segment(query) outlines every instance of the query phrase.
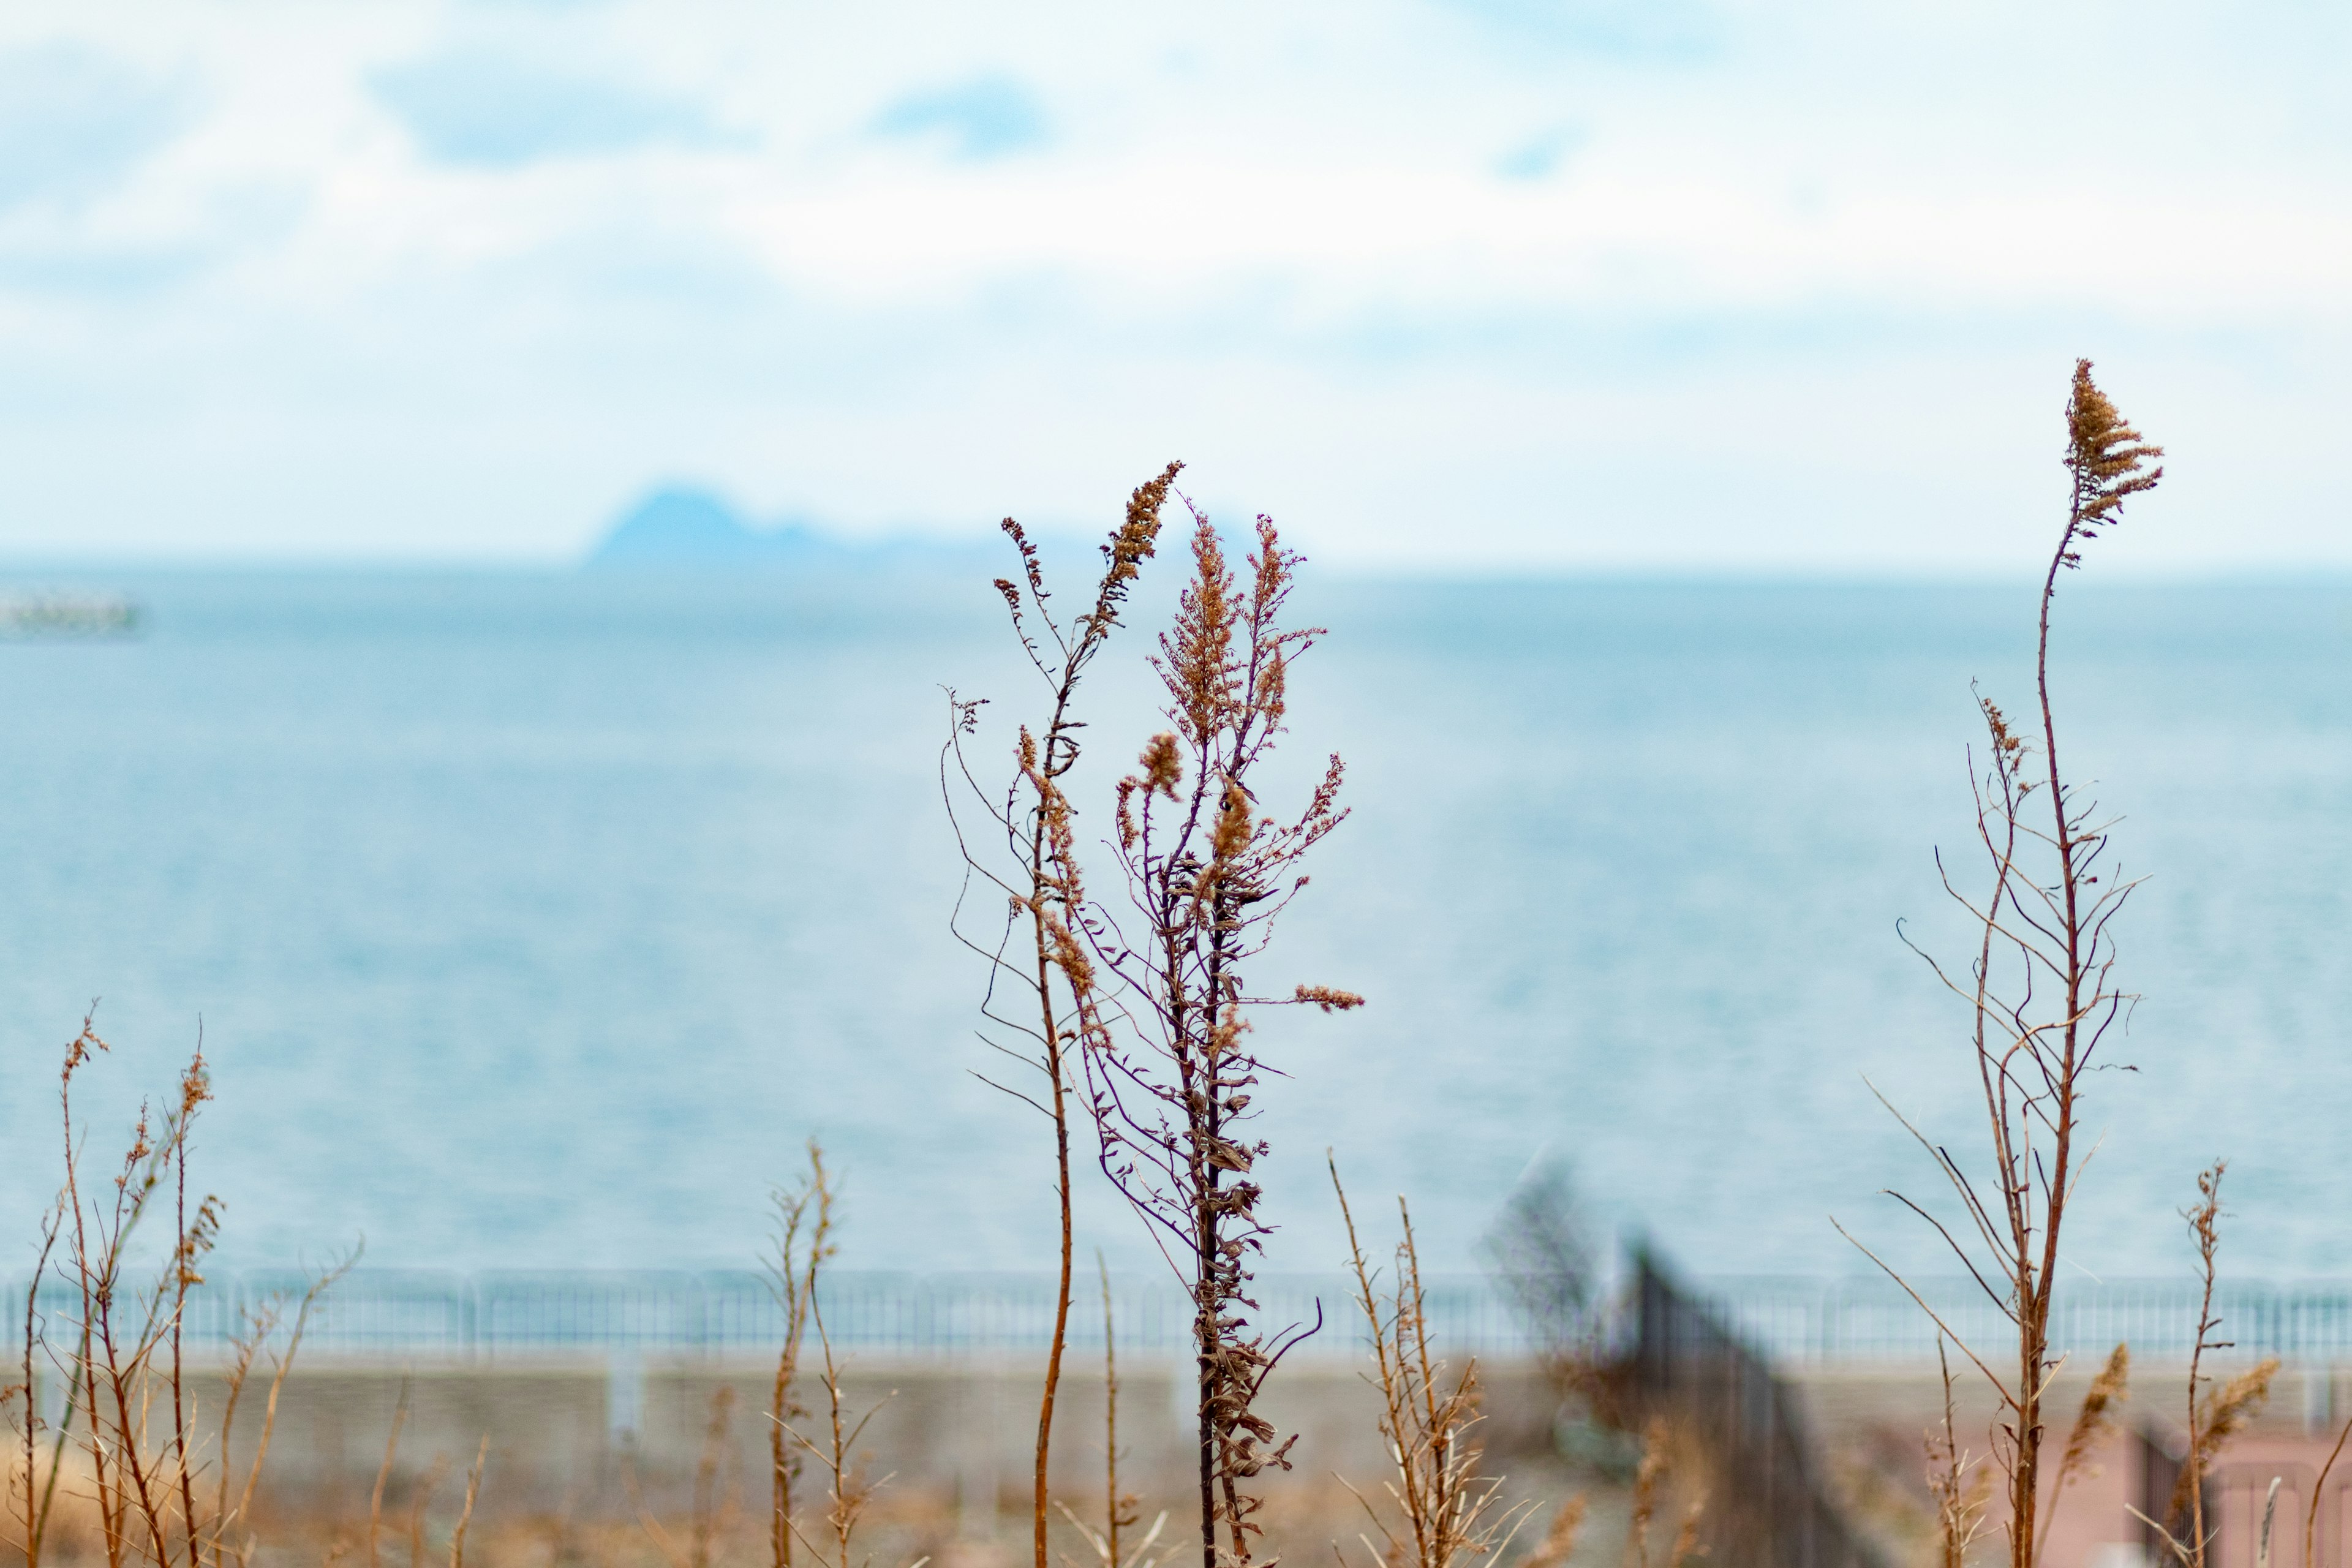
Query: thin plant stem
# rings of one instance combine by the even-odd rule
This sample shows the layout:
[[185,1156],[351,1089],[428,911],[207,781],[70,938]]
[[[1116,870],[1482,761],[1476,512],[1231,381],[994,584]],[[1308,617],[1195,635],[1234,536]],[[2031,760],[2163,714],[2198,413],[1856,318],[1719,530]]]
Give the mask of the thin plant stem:
[[367,1545],[368,1568],[379,1568],[379,1545],[382,1509],[389,1479],[394,1468],[400,1435],[407,1414],[410,1392],[410,1378],[404,1376],[401,1383],[383,1460],[371,1494]]

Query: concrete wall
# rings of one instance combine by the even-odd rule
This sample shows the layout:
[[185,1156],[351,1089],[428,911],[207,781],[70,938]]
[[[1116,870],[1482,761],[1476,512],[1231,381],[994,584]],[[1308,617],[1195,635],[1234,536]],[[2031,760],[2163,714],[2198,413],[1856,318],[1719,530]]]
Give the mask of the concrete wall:
[[[747,1497],[765,1494],[772,1366],[754,1363],[650,1359],[357,1363],[306,1357],[286,1382],[275,1421],[264,1494],[282,1504],[364,1514],[398,1405],[407,1403],[389,1492],[402,1498],[437,1463],[460,1479],[486,1436],[490,1446],[481,1505],[485,1512],[635,1510],[633,1492],[658,1513],[683,1507],[707,1451]],[[997,1504],[1023,1508],[1032,1472],[1042,1365],[1022,1360],[851,1361],[844,1375],[845,1411],[853,1422],[873,1413],[854,1450],[871,1475],[895,1474],[892,1488],[928,1490],[955,1506],[967,1531],[985,1534]],[[1375,1394],[1351,1363],[1305,1360],[1276,1371],[1263,1408],[1283,1432],[1300,1434],[1293,1454],[1299,1474],[1325,1485],[1334,1471],[1370,1489],[1387,1473]],[[1121,1367],[1118,1417],[1122,1488],[1177,1506],[1192,1485],[1194,1404],[1189,1369],[1164,1362]],[[1054,1487],[1069,1499],[1100,1499],[1104,1487],[1104,1381],[1098,1364],[1065,1372],[1055,1429]],[[1555,1401],[1530,1366],[1481,1367],[1487,1418],[1481,1434],[1492,1456],[1549,1450]],[[242,1468],[259,1432],[267,1387],[247,1389],[231,1430],[231,1462]],[[829,1432],[822,1386],[804,1376],[796,1393],[813,1415],[793,1426],[820,1443]],[[190,1385],[205,1430],[215,1429],[225,1390],[216,1375],[199,1373]],[[721,1388],[731,1393],[722,1441],[711,1447],[714,1411]],[[58,1394],[48,1390],[42,1405],[54,1415]]]

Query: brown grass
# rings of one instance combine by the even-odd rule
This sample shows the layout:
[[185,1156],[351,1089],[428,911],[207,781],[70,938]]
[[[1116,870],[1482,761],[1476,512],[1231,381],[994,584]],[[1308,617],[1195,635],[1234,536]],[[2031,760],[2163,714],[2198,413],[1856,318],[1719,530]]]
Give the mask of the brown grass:
[[[1634,1479],[1630,1527],[1623,1557],[1627,1568],[1654,1568],[1651,1536],[1675,1493],[1676,1460],[1674,1430],[1664,1418],[1653,1418],[1645,1431],[1643,1456]],[[1706,1504],[1703,1491],[1698,1491],[1683,1504],[1680,1522],[1664,1556],[1656,1561],[1655,1568],[1683,1568],[1699,1556],[1698,1533]]]
[[771,1494],[768,1533],[772,1568],[793,1568],[794,1488],[803,1468],[803,1452],[790,1437],[791,1424],[809,1415],[797,1395],[797,1381],[820,1268],[834,1255],[833,1229],[835,1190],[819,1145],[813,1138],[806,1146],[809,1172],[790,1185],[773,1189],[776,1250],[769,1264],[770,1284],[784,1319],[784,1332],[774,1370],[767,1412]]
[[[823,1422],[813,1435],[780,1418],[778,1425],[800,1449],[814,1459],[826,1479],[825,1507],[821,1524],[812,1521],[813,1536],[788,1514],[783,1525],[820,1568],[863,1568],[871,1560],[856,1555],[856,1536],[880,1490],[892,1478],[869,1476],[857,1447],[866,1428],[882,1406],[878,1404],[858,1415],[847,1411],[839,1362],[831,1343],[819,1291],[822,1265],[830,1255],[830,1247],[813,1244],[806,1253],[799,1300],[805,1305],[807,1325],[815,1331],[821,1359],[820,1386],[824,1394]],[[817,1205],[820,1238],[836,1224],[831,1212],[837,1194],[813,1142],[810,1195]],[[723,1405],[714,1405],[713,1444],[723,1441]],[[698,1516],[705,1506],[703,1487],[698,1485]],[[700,1549],[708,1561],[709,1544],[706,1528]],[[922,1558],[908,1566],[921,1568]]]
[[[2042,1536],[2036,1550],[2037,1561],[2046,1550],[2050,1531],[2056,1519],[2055,1496],[2088,1474],[2091,1456],[2116,1424],[2116,1408],[2128,1398],[2129,1353],[2127,1345],[2118,1343],[2088,1388],[2060,1458],[2052,1485],[2053,1505],[2042,1526]],[[1948,1371],[1947,1431],[1949,1426],[1948,1374]]]
[[[107,1568],[142,1560],[162,1568],[247,1568],[254,1549],[249,1513],[270,1445],[283,1384],[319,1300],[356,1259],[356,1253],[312,1278],[302,1293],[250,1308],[236,1337],[217,1427],[210,1431],[189,1390],[182,1331],[187,1300],[218,1232],[220,1203],[208,1195],[188,1205],[191,1133],[211,1088],[199,1046],[159,1124],[143,1106],[110,1180],[85,1183],[72,1100],[77,1076],[110,1049],[89,1016],[65,1051],[58,1089],[63,1189],[43,1225],[38,1266],[26,1298],[21,1382],[8,1405],[19,1430],[9,1473],[9,1510],[26,1568],[38,1568],[46,1553],[80,1545],[88,1529]],[[129,1275],[127,1242],[161,1209],[169,1208],[173,1233],[161,1276],[142,1285]],[[262,1427],[240,1485],[226,1458],[238,1409],[257,1373],[267,1373]],[[66,1387],[63,1415],[45,1443],[34,1390],[44,1364]],[[53,1269],[64,1279],[71,1305],[61,1337],[39,1311],[40,1279]]]
[[1984,1513],[1990,1499],[1990,1475],[1981,1458],[1960,1443],[1955,1423],[1954,1381],[1941,1339],[1937,1345],[1943,1399],[1941,1431],[1931,1431],[1927,1442],[1927,1481],[1934,1506],[1937,1568],[1963,1568],[1969,1552],[1984,1529]]
[[1401,1232],[1389,1290],[1383,1295],[1365,1258],[1335,1163],[1326,1154],[1349,1238],[1359,1309],[1370,1335],[1381,1406],[1380,1424],[1395,1471],[1382,1486],[1391,1506],[1384,1510],[1359,1494],[1381,1544],[1360,1536],[1380,1568],[1446,1568],[1504,1552],[1536,1505],[1529,1501],[1503,1505],[1503,1479],[1482,1474],[1483,1447],[1473,1434],[1482,1420],[1475,1357],[1449,1377],[1445,1362],[1432,1353],[1417,1247],[1406,1203],[1399,1197]]

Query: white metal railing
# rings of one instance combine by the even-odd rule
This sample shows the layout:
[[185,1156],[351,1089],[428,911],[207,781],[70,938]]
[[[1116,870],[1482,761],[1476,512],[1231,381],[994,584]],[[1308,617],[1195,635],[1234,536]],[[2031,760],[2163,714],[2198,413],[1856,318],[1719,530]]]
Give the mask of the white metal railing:
[[[570,1351],[746,1353],[778,1342],[783,1320],[764,1277],[750,1272],[456,1272],[362,1269],[340,1281],[322,1301],[310,1329],[309,1348],[341,1355],[481,1355]],[[835,1344],[866,1352],[941,1356],[1041,1350],[1050,1335],[1055,1291],[1050,1276],[1022,1274],[921,1275],[839,1270],[819,1292],[826,1327]],[[1938,1331],[1921,1307],[1886,1280],[1716,1278],[1691,1286],[1753,1348],[1782,1363],[1932,1360]],[[2120,1341],[2144,1357],[2186,1356],[2196,1329],[2198,1294],[2187,1281],[2087,1281],[2062,1288],[2053,1322],[2056,1346],[2078,1355],[2100,1355]],[[2239,1280],[2220,1288],[2221,1334],[2240,1351],[2307,1362],[2352,1361],[2352,1280],[2273,1285]],[[1537,1348],[1507,1290],[1486,1276],[1452,1275],[1426,1280],[1433,1340],[1450,1353],[1512,1357]],[[1255,1322],[1270,1332],[1324,1321],[1295,1353],[1313,1357],[1358,1354],[1363,1342],[1350,1281],[1341,1276],[1280,1276],[1256,1281]],[[1173,1281],[1162,1277],[1113,1279],[1113,1302],[1122,1353],[1181,1356],[1189,1346],[1190,1304]],[[223,1349],[250,1310],[302,1289],[294,1273],[217,1273],[192,1294],[184,1326],[189,1345],[209,1353]],[[2006,1325],[1998,1308],[1969,1280],[1920,1281],[1920,1293],[1958,1335],[1981,1345],[1997,1344]],[[39,1304],[53,1340],[79,1318],[78,1302],[55,1277],[44,1283]],[[1094,1291],[1082,1287],[1070,1326],[1074,1347],[1101,1347],[1101,1314]],[[17,1280],[7,1319],[21,1313],[26,1282]]]
[[[767,1279],[754,1272],[454,1272],[358,1269],[321,1298],[307,1331],[306,1348],[340,1355],[486,1355],[569,1351],[743,1353],[780,1343],[784,1319]],[[952,1355],[1043,1350],[1050,1339],[1055,1297],[1049,1275],[916,1275],[839,1270],[818,1291],[826,1331],[836,1347],[900,1355]],[[1270,1334],[1323,1325],[1298,1346],[1297,1355],[1355,1354],[1361,1336],[1348,1279],[1337,1278],[1262,1278],[1251,1293],[1261,1308],[1251,1320]],[[1455,1353],[1508,1354],[1525,1350],[1525,1336],[1510,1303],[1483,1278],[1429,1279],[1427,1310],[1436,1340]],[[296,1274],[216,1271],[191,1295],[184,1321],[186,1343],[208,1354],[224,1350],[252,1312],[270,1302],[298,1300],[307,1281]],[[1183,1291],[1165,1279],[1112,1280],[1113,1307],[1121,1353],[1181,1354],[1188,1348],[1192,1311]],[[1083,1280],[1069,1326],[1071,1345],[1098,1351],[1103,1342],[1100,1298]],[[38,1301],[52,1342],[79,1320],[79,1301],[61,1281],[45,1280]],[[12,1317],[23,1310],[26,1281],[14,1284]]]

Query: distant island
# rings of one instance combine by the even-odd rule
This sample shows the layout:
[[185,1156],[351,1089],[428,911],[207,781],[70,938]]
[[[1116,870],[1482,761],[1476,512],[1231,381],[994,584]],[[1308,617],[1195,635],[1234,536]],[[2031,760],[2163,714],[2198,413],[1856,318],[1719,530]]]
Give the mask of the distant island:
[[586,558],[591,568],[730,569],[828,565],[964,564],[980,559],[987,544],[907,537],[867,542],[845,541],[824,531],[803,517],[788,517],[765,526],[754,523],[713,492],[695,487],[670,487],[655,491],[625,513]]
[[61,638],[117,638],[136,636],[141,629],[142,611],[138,605],[123,595],[109,594],[14,593],[0,595],[0,639]]

